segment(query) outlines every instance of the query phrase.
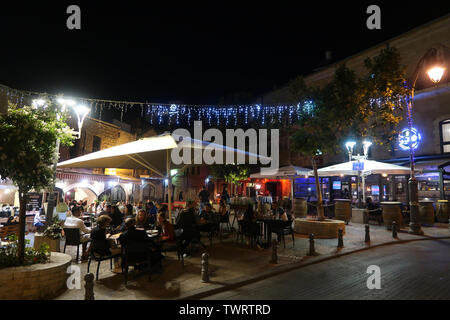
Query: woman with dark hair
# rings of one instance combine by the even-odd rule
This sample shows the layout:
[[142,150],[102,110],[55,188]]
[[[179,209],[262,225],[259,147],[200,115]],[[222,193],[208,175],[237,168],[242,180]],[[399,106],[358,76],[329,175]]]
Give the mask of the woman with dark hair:
[[125,208],[125,214],[124,214],[126,218],[133,217],[134,217],[133,208],[133,207],[131,204],[127,204]]
[[[106,229],[110,224],[112,220],[108,215],[102,215],[97,220],[97,226],[91,232],[90,236],[92,241],[90,249],[92,255],[106,256],[109,255],[116,255],[120,253],[121,249],[116,247],[112,247],[110,240],[109,241],[110,234],[106,234]],[[112,272],[118,273],[122,272],[119,260],[118,258],[114,258],[115,268]]]
[[111,226],[115,229],[122,225],[123,221],[123,216],[118,207],[119,206],[112,206],[112,210],[109,216],[112,220],[111,222]]

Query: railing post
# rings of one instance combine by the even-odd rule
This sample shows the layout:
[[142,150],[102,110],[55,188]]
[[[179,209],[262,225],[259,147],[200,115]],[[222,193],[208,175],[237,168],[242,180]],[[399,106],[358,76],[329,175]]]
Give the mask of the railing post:
[[201,263],[202,267],[201,272],[201,282],[207,283],[208,281],[209,283],[209,267],[208,263],[209,254],[207,253],[203,253],[202,255],[202,259]]
[[87,273],[84,278],[85,282],[85,300],[95,300],[94,293],[94,289],[93,291],[94,285],[94,275],[91,273]]
[[370,228],[368,224],[366,224],[365,227],[365,242],[368,243],[371,241],[370,238]]
[[397,225],[396,221],[393,221],[392,224],[392,234],[393,238],[397,238],[398,237],[397,234]]
[[338,246],[336,247],[341,248],[345,247],[344,246],[343,239],[343,231],[342,229],[338,229]]
[[317,254],[316,250],[315,252],[314,234],[310,234],[309,236],[309,240],[310,244],[309,251],[308,255],[311,256],[316,256]]
[[278,263],[277,250],[278,245],[277,240],[273,240],[272,243],[272,257],[270,263],[272,264],[276,264]]

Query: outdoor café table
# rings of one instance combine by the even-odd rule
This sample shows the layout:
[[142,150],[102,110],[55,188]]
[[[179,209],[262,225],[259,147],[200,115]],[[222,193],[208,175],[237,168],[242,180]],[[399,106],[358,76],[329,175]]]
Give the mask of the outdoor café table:
[[256,222],[263,223],[264,227],[264,232],[263,234],[264,238],[264,242],[268,244],[269,246],[271,245],[272,235],[272,231],[273,227],[278,225],[284,222],[284,221],[280,219],[276,219],[272,217],[263,217],[261,218],[257,218]]
[[[159,238],[159,231],[157,230],[147,230],[146,232],[149,237],[150,238],[155,240]],[[111,235],[109,239],[116,241],[117,241],[122,233],[116,233],[118,234]],[[145,229],[136,228],[136,230],[143,230]]]

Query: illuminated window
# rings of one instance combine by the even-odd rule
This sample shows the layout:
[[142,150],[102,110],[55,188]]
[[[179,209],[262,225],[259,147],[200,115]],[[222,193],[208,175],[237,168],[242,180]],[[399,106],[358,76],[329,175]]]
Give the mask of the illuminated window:
[[450,119],[443,121],[440,123],[441,141],[441,145],[442,153],[450,153]]

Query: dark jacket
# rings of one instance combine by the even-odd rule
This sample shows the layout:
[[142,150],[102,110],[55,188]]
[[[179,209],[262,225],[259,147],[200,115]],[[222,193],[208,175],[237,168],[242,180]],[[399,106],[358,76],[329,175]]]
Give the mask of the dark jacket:
[[120,212],[112,211],[109,215],[110,218],[112,219],[111,224],[114,228],[116,228],[121,225],[123,221],[123,217],[121,213]]
[[99,227],[96,227],[91,231],[90,235],[92,242],[91,247],[91,251],[92,251],[101,255],[107,255],[111,254],[109,241],[106,238],[106,229],[103,229]]
[[194,209],[186,209],[188,210],[183,210],[180,214],[178,218],[178,221],[176,225],[177,230],[179,228],[183,229],[183,233],[189,234],[191,233],[195,233],[197,229],[197,218]]

